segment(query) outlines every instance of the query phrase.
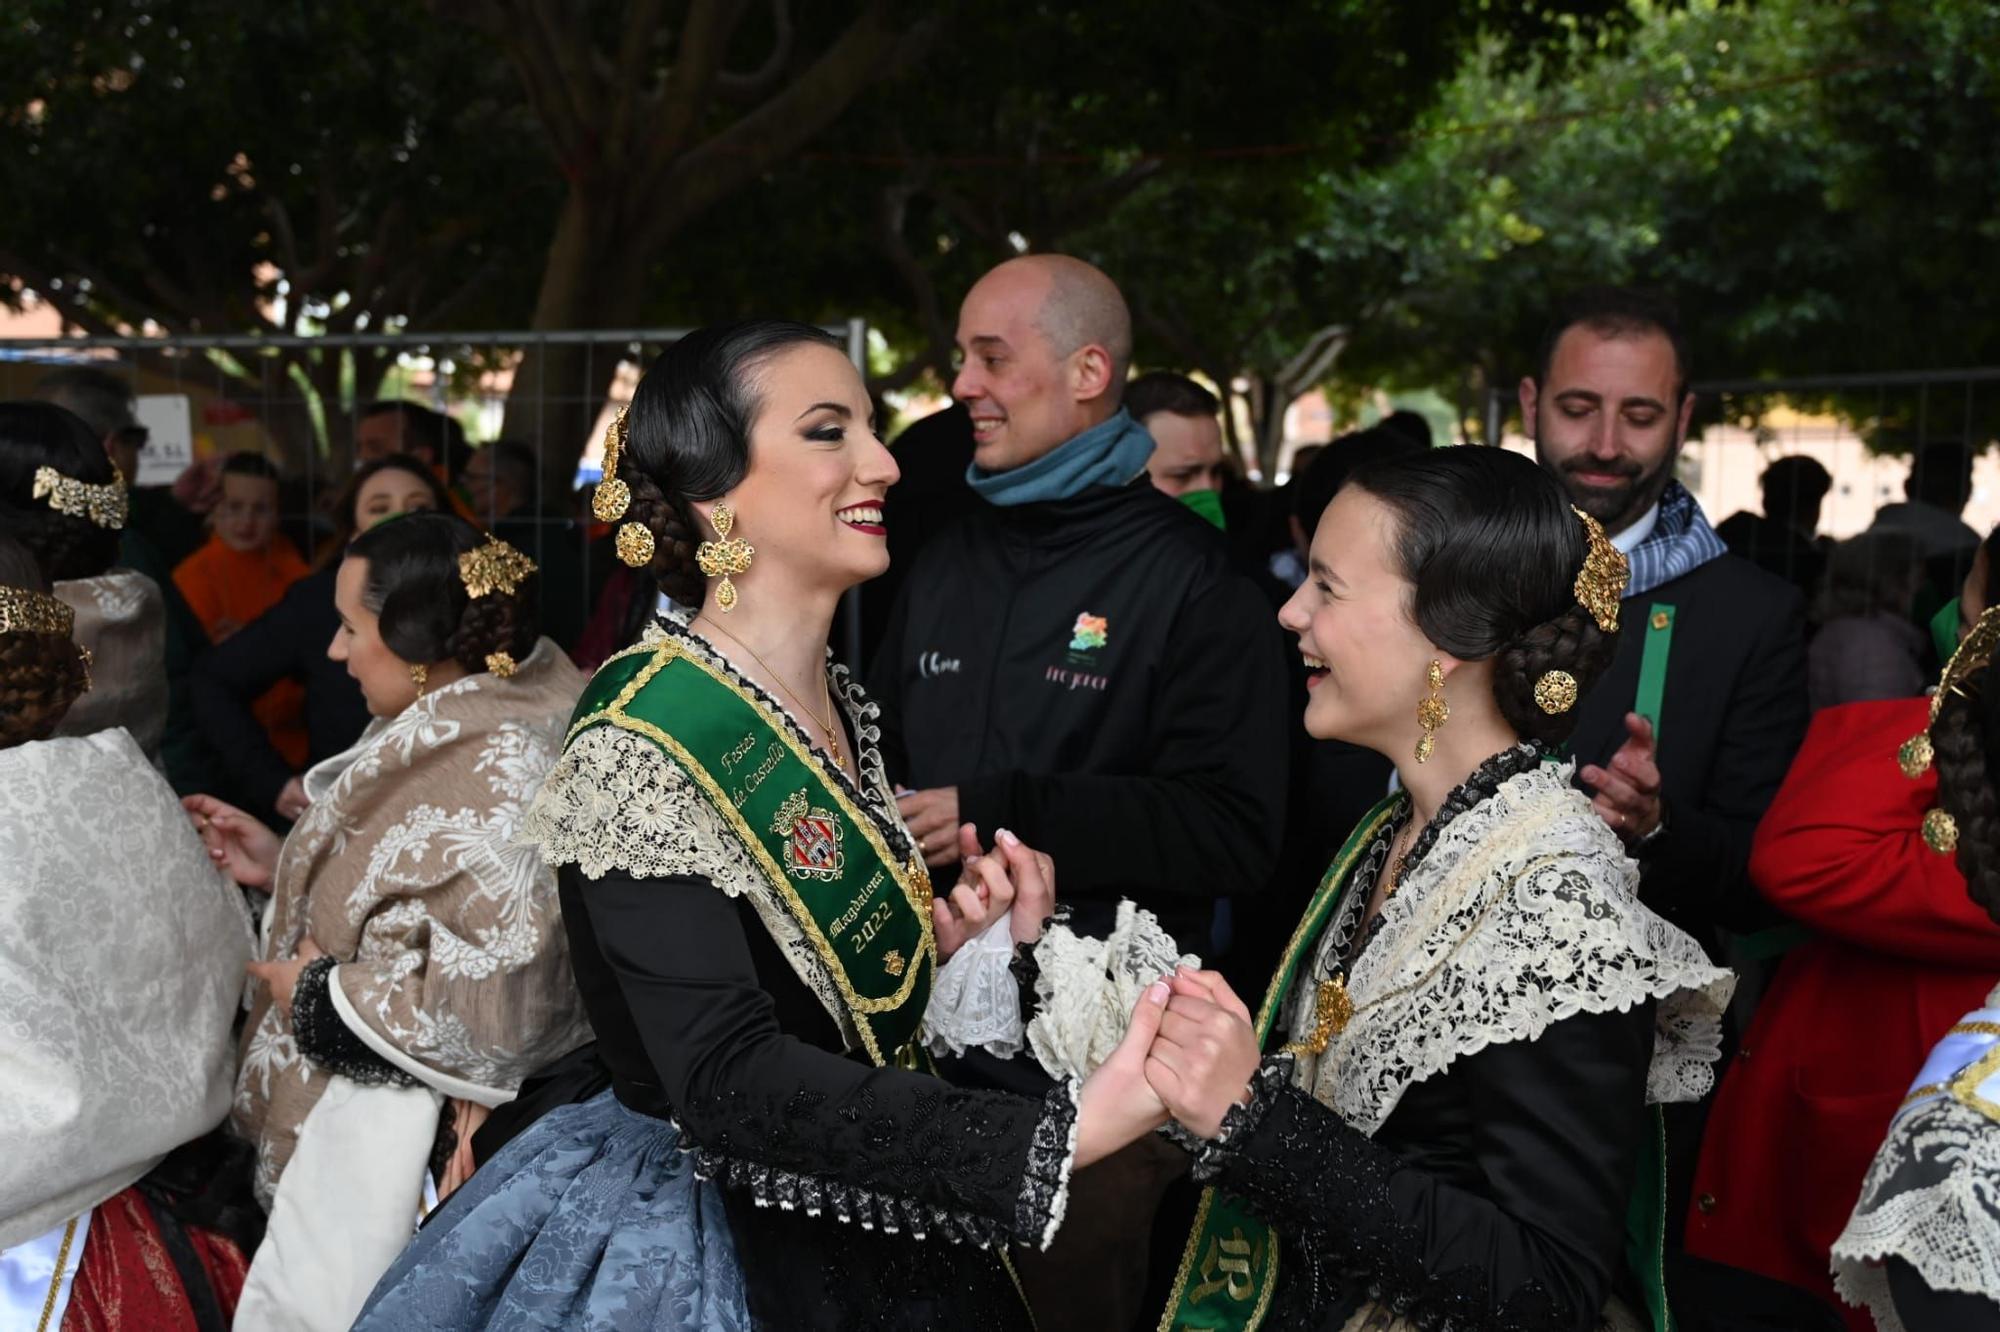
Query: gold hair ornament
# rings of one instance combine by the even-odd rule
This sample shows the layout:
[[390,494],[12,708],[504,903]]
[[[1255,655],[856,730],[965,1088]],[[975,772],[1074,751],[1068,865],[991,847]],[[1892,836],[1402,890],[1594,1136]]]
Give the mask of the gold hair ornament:
[[[616,475],[619,460],[627,440],[629,404],[621,408],[607,431],[601,478],[593,493],[591,504],[593,516],[607,524],[619,523],[629,512],[632,497],[629,485]],[[626,521],[618,526],[613,546],[621,562],[632,568],[644,568],[652,561],[656,548],[656,541],[650,529],[639,521]]]
[[1955,850],[1958,838],[1958,830],[1955,820],[1948,812],[1940,808],[1933,808],[1926,813],[1921,823],[1921,834],[1927,846],[1936,853],[1948,855]]
[[488,672],[501,679],[511,678],[517,672],[518,666],[511,654],[505,651],[496,651],[485,656],[485,665]]
[[617,555],[623,563],[632,568],[644,568],[652,561],[656,548],[656,541],[650,529],[634,520],[623,524],[617,529],[614,544]]
[[111,530],[121,530],[127,522],[129,501],[122,473],[114,463],[112,480],[107,483],[90,483],[69,477],[48,466],[38,467],[33,475],[32,497],[45,501],[51,509],[71,517],[84,518],[99,527]]
[[1611,541],[1600,522],[1580,509],[1571,507],[1584,526],[1587,538],[1587,549],[1584,563],[1573,584],[1573,594],[1580,605],[1588,611],[1602,632],[1609,634],[1617,632],[1619,627],[1619,609],[1629,577],[1629,562]]
[[23,633],[72,635],[74,625],[74,612],[71,607],[52,596],[38,591],[9,586],[0,586],[0,633]]
[[[1931,735],[1946,698],[1953,693],[1966,699],[1965,684],[1972,675],[1988,667],[2000,642],[2000,605],[1983,612],[1947,662],[1931,700],[1926,728],[1904,742],[1897,753],[1900,770],[1910,779],[1919,779],[1930,769],[1934,758],[1934,746]],[[1927,847],[1940,854],[1949,854],[1956,848],[1958,831],[1954,818],[1942,808],[1933,808],[1925,813],[1920,832]]]
[[500,538],[489,535],[484,544],[459,556],[458,565],[460,577],[469,597],[476,599],[496,593],[513,595],[525,579],[537,572],[538,565],[520,550]]
[[616,476],[618,461],[626,438],[628,406],[620,408],[607,432],[603,454],[601,478],[594,490],[591,507],[594,515],[600,522],[615,523],[628,512],[631,496],[629,486]]
[[1925,728],[1905,741],[1898,751],[1899,766],[1905,775],[1914,780],[1922,777],[1930,768],[1934,754],[1931,733],[1948,693],[1956,693],[1965,698],[1963,686],[1968,677],[1988,665],[2000,640],[2000,605],[1983,612],[1944,667],[1933,695]]
[[730,538],[736,517],[728,504],[718,503],[713,508],[711,522],[717,534],[717,541],[700,543],[696,553],[697,566],[705,577],[722,579],[716,590],[716,604],[724,613],[732,610],[738,602],[737,590],[730,579],[750,571],[755,553],[754,547],[740,538]]
[[1433,659],[1427,667],[1426,682],[1430,692],[1418,705],[1417,713],[1421,734],[1415,750],[1416,761],[1420,764],[1427,763],[1435,749],[1435,733],[1448,721],[1450,714],[1449,706],[1443,695],[1444,677],[1440,661]]
[[1579,689],[1575,678],[1567,671],[1551,670],[1540,677],[1534,689],[1534,698],[1538,706],[1547,714],[1553,716],[1567,713],[1575,704],[1579,696]]

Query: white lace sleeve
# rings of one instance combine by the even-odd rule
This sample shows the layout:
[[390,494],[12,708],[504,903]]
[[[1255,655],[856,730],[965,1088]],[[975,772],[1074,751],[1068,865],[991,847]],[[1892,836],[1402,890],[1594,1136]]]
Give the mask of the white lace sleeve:
[[1855,1209],[1830,1251],[1836,1291],[1847,1303],[1869,1308],[1883,1332],[1902,1332],[1903,1324],[1895,1309],[1884,1264],[1889,1257],[1905,1260],[1933,1291],[1991,1294],[2000,1290],[2000,1200],[1995,1197],[1994,1181],[2000,1178],[2000,1125],[1946,1094],[1895,1119],[1870,1168]]
[[1051,925],[1036,946],[1038,1012],[1027,1028],[1028,1043],[1040,1065],[1053,1077],[1086,1077],[1118,1046],[1142,990],[1180,965],[1199,967],[1199,957],[1179,954],[1178,946],[1153,916],[1128,900],[1120,902],[1112,934],[1104,940],[1077,935],[1061,922]]
[[1010,918],[1004,915],[958,949],[937,971],[921,1031],[922,1043],[934,1054],[960,1055],[973,1048],[982,1048],[1000,1058],[1011,1058],[1023,1050],[1024,1034],[1018,986],[1010,969],[1014,949]]

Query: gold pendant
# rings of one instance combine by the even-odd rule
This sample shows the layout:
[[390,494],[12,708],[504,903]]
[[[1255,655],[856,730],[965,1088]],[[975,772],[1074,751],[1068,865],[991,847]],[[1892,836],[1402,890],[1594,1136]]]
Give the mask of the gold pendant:
[[1290,1053],[1317,1056],[1324,1054],[1333,1037],[1343,1032],[1354,1014],[1354,1007],[1345,985],[1344,975],[1318,982],[1315,999],[1314,1027],[1306,1040],[1290,1043],[1285,1047]]
[[1905,776],[1914,780],[1922,777],[1932,764],[1934,755],[1931,740],[1927,730],[1918,732],[1903,743],[1898,752],[1899,767]]
[[1921,835],[1929,849],[1939,854],[1949,855],[1955,851],[1958,839],[1958,829],[1954,819],[1949,813],[1941,808],[1933,808],[1924,815],[1921,825]]

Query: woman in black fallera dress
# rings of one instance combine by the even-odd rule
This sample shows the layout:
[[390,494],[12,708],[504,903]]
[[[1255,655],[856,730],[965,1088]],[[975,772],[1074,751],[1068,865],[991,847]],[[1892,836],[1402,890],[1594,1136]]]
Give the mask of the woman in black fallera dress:
[[[875,435],[863,381],[830,337],[801,325],[761,323],[698,331],[669,348],[646,375],[610,440],[597,505],[627,563],[651,572],[689,618],[661,617],[639,644],[605,662],[583,694],[561,759],[527,817],[524,832],[556,868],[577,980],[598,1039],[583,1095],[534,1121],[455,1193],[376,1290],[359,1328],[558,1327],[637,1329],[1028,1327],[1029,1320],[1005,1254],[1010,1245],[1047,1246],[1062,1221],[1071,1172],[1165,1122],[1143,1076],[1142,1055],[1166,1003],[1172,943],[1141,920],[1096,974],[1111,1002],[1056,1005],[1045,981],[1025,1005],[1010,969],[1017,941],[1039,949],[1077,941],[1052,925],[1049,867],[1004,830],[961,830],[971,868],[946,899],[936,899],[877,756],[876,708],[826,654],[827,635],[839,596],[886,565],[880,505],[897,467]],[[930,1053],[981,1045],[1010,1055],[1029,1045],[1110,1052],[1093,1074],[1075,1066],[1041,1099],[954,1088],[928,1071]],[[1115,1013],[1107,1041],[1046,1029],[1078,1012]]]
[[1356,828],[1307,910],[1255,1014],[1216,977],[1181,975],[1146,1068],[1208,1190],[1183,1251],[1161,1327],[1371,1329],[1664,1327],[1656,1247],[1625,1263],[1627,1220],[1638,1190],[1659,1185],[1651,1102],[1696,1098],[1708,1085],[1730,982],[1689,938],[1638,903],[1636,866],[1555,753],[1572,725],[1576,701],[1610,660],[1626,566],[1596,523],[1571,509],[1552,480],[1526,459],[1495,449],[1449,448],[1357,471],[1324,515],[1311,548],[1311,577],[1281,613],[1312,673],[1306,729],[1368,747],[1396,763],[1401,787]]

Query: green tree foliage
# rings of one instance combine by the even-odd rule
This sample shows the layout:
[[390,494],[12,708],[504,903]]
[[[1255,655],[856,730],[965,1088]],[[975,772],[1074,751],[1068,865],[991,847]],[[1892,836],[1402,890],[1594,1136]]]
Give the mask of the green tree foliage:
[[[1496,44],[1482,46],[1412,133],[1407,151],[1376,172],[1326,173],[1318,183],[1325,220],[1313,239],[1334,281],[1365,308],[1339,372],[1349,382],[1447,386],[1469,404],[1490,384],[1507,392],[1530,364],[1548,303],[1561,288],[1591,282],[1640,282],[1674,293],[1688,321],[1701,378],[1879,372],[1995,363],[2000,357],[2000,310],[1979,275],[2000,229],[2000,4],[1859,0],[1835,7],[1803,0],[1766,0],[1753,6],[1642,7],[1620,43],[1594,54],[1574,53],[1561,70],[1509,64]],[[1837,403],[1894,446],[1900,429],[1872,399]]]
[[[508,219],[550,207],[551,182],[518,168],[530,122],[500,67],[473,59],[409,6],[241,5],[209,0],[110,0],[90,7],[57,0],[19,0],[0,24],[0,55],[14,90],[0,116],[0,273],[18,285],[0,296],[18,301],[21,285],[54,302],[68,321],[91,333],[291,334],[456,326],[525,314],[525,300],[508,280],[537,249]],[[386,367],[289,349],[238,368],[252,391],[275,375],[305,378],[329,398],[356,370],[367,393]]]

